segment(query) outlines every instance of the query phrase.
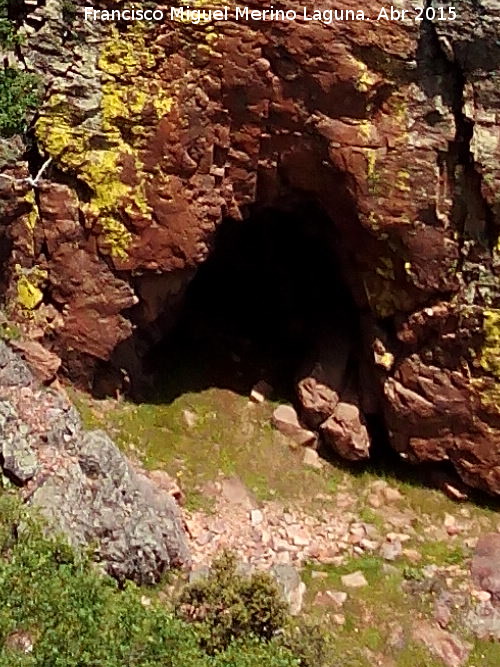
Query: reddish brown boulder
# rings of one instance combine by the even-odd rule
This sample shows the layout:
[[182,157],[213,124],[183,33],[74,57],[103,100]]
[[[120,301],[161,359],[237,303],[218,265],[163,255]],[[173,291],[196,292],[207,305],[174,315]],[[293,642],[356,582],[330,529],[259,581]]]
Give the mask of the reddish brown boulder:
[[368,432],[358,405],[353,403],[339,402],[334,412],[320,427],[320,431],[327,444],[340,456],[348,460],[355,461],[369,458],[370,440]]
[[272,417],[272,423],[275,428],[285,435],[293,440],[296,444],[306,446],[316,446],[317,437],[315,433],[303,427],[300,423],[296,411],[292,406],[283,404],[277,407],[274,411]]
[[24,340],[12,340],[11,345],[16,351],[20,352],[22,357],[28,364],[39,380],[43,382],[49,382],[54,380],[61,364],[61,360],[59,356],[51,352],[36,341]]
[[475,550],[471,565],[471,574],[474,584],[479,590],[488,591],[496,602],[500,602],[500,534],[496,533],[489,533],[480,537]]

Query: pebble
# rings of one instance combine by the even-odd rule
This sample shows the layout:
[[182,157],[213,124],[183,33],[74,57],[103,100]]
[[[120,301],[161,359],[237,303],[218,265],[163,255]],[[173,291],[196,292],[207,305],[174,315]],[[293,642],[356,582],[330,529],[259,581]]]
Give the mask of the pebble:
[[323,571],[313,570],[312,570],[311,574],[311,578],[314,579],[323,579],[328,578],[328,573]]
[[253,509],[255,510],[251,510],[250,515],[251,522],[253,526],[257,526],[261,524],[263,522],[264,516],[263,518],[263,513],[258,509]]
[[304,465],[307,465],[316,469],[321,470],[323,467],[323,463],[320,458],[316,450],[306,446],[304,453],[303,460]]
[[367,586],[368,582],[362,572],[358,570],[352,573],[345,575],[341,576],[341,581],[344,586],[352,588],[357,588]]
[[403,499],[403,496],[398,489],[390,487],[386,487],[382,489],[382,493],[384,500],[388,503],[392,503],[397,502]]

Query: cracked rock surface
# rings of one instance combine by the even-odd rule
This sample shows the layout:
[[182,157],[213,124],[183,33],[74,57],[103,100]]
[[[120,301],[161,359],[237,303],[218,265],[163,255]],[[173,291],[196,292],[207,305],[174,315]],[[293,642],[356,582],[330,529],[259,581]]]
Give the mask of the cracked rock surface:
[[54,532],[64,534],[76,548],[95,545],[95,557],[107,572],[120,580],[128,578],[140,583],[155,583],[168,568],[189,564],[190,560],[180,512],[173,498],[135,470],[105,433],[98,431],[83,431],[77,412],[62,394],[42,387],[31,377],[29,368],[0,340],[0,357],[2,365],[2,378],[0,382],[0,435],[3,472],[21,486],[24,499],[40,510]]
[[[38,157],[26,159],[21,138],[15,138],[1,154],[0,203],[2,207],[2,291],[7,305],[27,335],[61,358],[63,371],[87,388],[110,357],[124,372],[113,379],[141,382],[141,356],[173,325],[189,283],[209,253],[217,229],[223,217],[242,218],[251,204],[272,206],[299,193],[321,207],[335,228],[339,266],[363,319],[363,349],[374,367],[376,397],[393,448],[410,461],[450,461],[466,484],[500,494],[500,249],[500,5],[498,0],[462,0],[455,21],[285,22],[250,23],[230,21],[196,26],[172,20],[149,28],[84,21],[80,11],[68,30],[59,0],[50,0],[35,9],[39,21],[24,21],[25,40],[17,55],[27,69],[40,75],[46,90],[33,126]],[[48,156],[53,162],[34,193],[25,180]],[[379,4],[371,0],[363,4],[367,15],[378,14]],[[21,295],[29,283],[32,297],[28,314]],[[439,0],[426,3],[437,10],[449,5]],[[286,0],[286,8],[298,8],[299,2]]]

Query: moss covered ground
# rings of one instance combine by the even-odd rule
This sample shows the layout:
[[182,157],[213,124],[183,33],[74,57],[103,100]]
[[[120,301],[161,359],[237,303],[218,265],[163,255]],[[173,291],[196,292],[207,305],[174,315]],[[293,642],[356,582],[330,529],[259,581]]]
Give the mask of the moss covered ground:
[[[411,537],[404,547],[419,553],[417,563],[404,555],[389,563],[376,553],[355,555],[338,565],[308,564],[302,574],[307,587],[304,619],[317,623],[333,642],[325,665],[356,666],[372,665],[437,667],[445,663],[411,638],[416,620],[432,619],[439,588],[428,590],[418,588],[429,565],[437,570],[437,579],[449,576],[457,590],[470,585],[468,571],[474,541],[480,533],[496,530],[498,517],[496,504],[484,498],[457,503],[429,484],[427,479],[412,469],[382,465],[352,469],[334,461],[326,463],[322,470],[310,469],[302,463],[302,453],[270,427],[270,417],[277,402],[250,403],[247,396],[227,389],[211,387],[178,394],[163,403],[160,396],[153,402],[136,404],[125,400],[96,400],[78,392],[71,395],[89,427],[105,428],[124,450],[150,468],[163,469],[178,478],[186,495],[189,510],[209,511],[211,501],[204,496],[203,486],[221,474],[239,476],[260,501],[272,499],[288,504],[297,504],[304,510],[314,513],[319,495],[323,507],[331,502],[333,512],[337,492],[350,494],[357,517],[383,535],[391,531],[408,532]],[[462,640],[472,642],[473,647],[466,666],[500,665],[500,644],[474,638],[451,620],[451,627]],[[401,493],[401,499],[396,503],[375,507],[370,504],[370,488],[382,479]],[[339,610],[322,607],[314,602],[319,591],[345,590],[349,596],[341,612],[342,624],[334,620]],[[369,583],[365,588],[349,589],[342,586],[341,575],[361,569]],[[465,528],[451,537],[443,527],[451,516]],[[403,527],[393,528],[399,522]]]

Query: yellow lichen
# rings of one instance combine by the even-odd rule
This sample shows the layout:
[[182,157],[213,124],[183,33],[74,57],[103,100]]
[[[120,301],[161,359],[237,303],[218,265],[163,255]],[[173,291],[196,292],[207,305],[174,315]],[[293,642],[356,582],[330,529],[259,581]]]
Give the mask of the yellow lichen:
[[484,334],[484,340],[481,352],[481,359],[480,364],[483,369],[494,376],[500,382],[500,309],[484,310],[483,330]]
[[[81,207],[86,216],[87,224],[95,229],[101,250],[120,260],[125,259],[133,237],[127,226],[128,220],[152,215],[146,194],[146,177],[139,152],[144,144],[144,139],[153,119],[158,120],[172,110],[174,100],[161,79],[153,74],[157,58],[152,45],[147,43],[149,31],[138,23],[122,34],[113,26],[97,61],[103,75],[101,90],[99,126],[94,123],[81,123],[75,116],[78,110],[67,108],[68,104],[61,95],[53,95],[42,110],[36,125],[36,132],[42,149],[52,157],[61,169],[71,171],[91,189],[91,199]],[[130,180],[123,183],[122,166],[126,163]]]
[[370,194],[376,194],[378,182],[380,177],[376,167],[377,161],[377,153],[376,149],[368,148],[363,150],[365,150],[366,158],[367,162],[366,173],[368,188]]
[[17,282],[16,286],[17,294],[17,301],[21,308],[31,311],[35,309],[43,300],[43,294],[41,287],[48,276],[48,272],[37,267],[30,269],[22,269],[20,265],[16,265],[15,270],[17,277]]
[[410,184],[410,173],[405,170],[399,170],[396,175],[396,183],[395,181],[396,186],[400,191],[407,192],[411,191]]
[[367,120],[363,120],[358,123],[358,129],[361,136],[364,141],[369,141],[372,135],[373,127],[372,123]]
[[103,235],[103,245],[109,252],[111,256],[122,260],[126,259],[128,255],[127,251],[132,241],[132,236],[124,224],[117,219],[110,216],[100,216],[98,223]]
[[356,88],[359,92],[366,93],[377,83],[378,79],[377,75],[370,71],[366,63],[351,56],[350,60],[354,64],[358,71],[357,77],[355,83]]
[[116,27],[112,27],[110,37],[98,60],[98,66],[104,72],[113,76],[124,76],[128,79],[142,75],[144,70],[152,68],[155,63],[155,58],[147,47],[146,42],[147,31],[140,23],[136,23],[125,35],[119,32]]

